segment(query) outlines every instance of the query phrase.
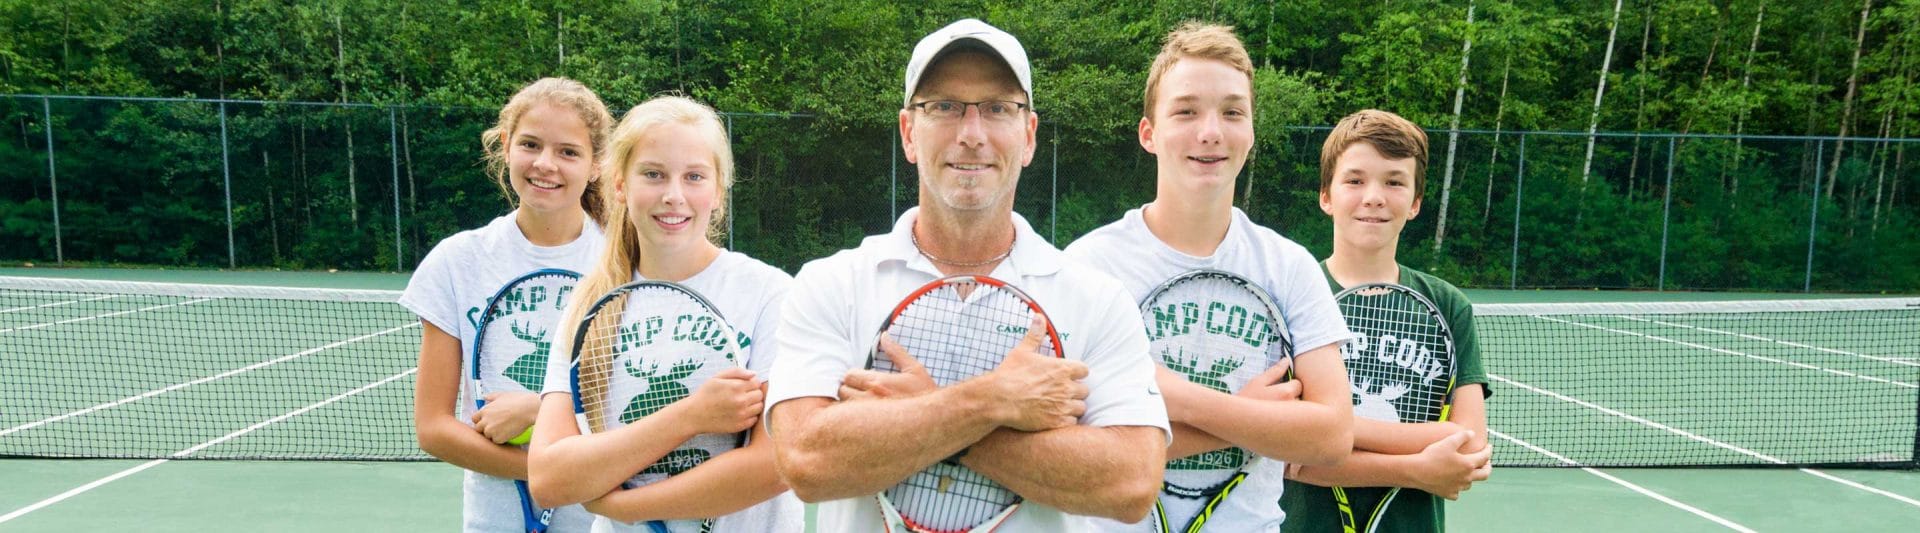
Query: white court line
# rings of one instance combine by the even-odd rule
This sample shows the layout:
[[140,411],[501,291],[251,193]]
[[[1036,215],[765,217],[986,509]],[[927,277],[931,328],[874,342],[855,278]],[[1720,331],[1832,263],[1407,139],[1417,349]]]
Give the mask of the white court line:
[[1920,367],[1920,362],[1914,362],[1905,358],[1876,356],[1804,344],[1760,336],[1716,329],[1629,316],[1615,316],[1620,318],[1682,328],[1738,337],[1753,340],[1778,344],[1798,348],[1813,350],[1832,354],[1858,357],[1873,360],[1897,364]]
[[63,306],[118,297],[121,295],[104,295],[78,300],[73,300],[57,302],[28,306],[17,307],[13,308],[0,310],[0,314],[45,308]]
[[0,515],[0,523],[3,523],[117,480],[175,459],[185,457],[204,449],[233,439],[275,423],[291,418],[379,386],[416,373],[418,368],[411,368],[402,372],[302,408],[275,417],[229,434],[171,454],[168,458],[153,460],[94,481],[52,497],[40,501],[5,515]]
[[37,324],[5,329],[0,329],[0,334],[46,327],[113,317],[135,313],[200,303],[212,300],[216,298],[204,298],[187,301],[153,306],[137,309],[84,317],[75,318],[54,322]]
[[0,437],[69,418],[75,417],[145,399],[188,387],[236,375],[330,349],[417,326],[419,321],[381,331],[327,344],[210,376],[149,391],[132,396],[32,422],[0,431]]
[[[1787,461],[1762,453],[1720,441],[1582,400],[1515,381],[1503,376],[1488,374],[1495,380],[1539,394],[1599,411],[1603,413],[1667,432],[1777,465],[1791,465]],[[1843,479],[1809,468],[1797,468],[1802,472],[1894,499],[1916,507],[1920,507],[1920,501],[1908,497]]]
[[1746,533],[1756,533],[1752,529],[1671,498],[1659,493],[1579,463],[1556,453],[1489,428],[1488,433],[1554,459],[1566,465],[1577,467],[1586,472],[1672,506],[1717,523],[1734,530]]
[[1920,389],[1920,384],[1892,380],[1834,369],[1730,350],[1666,338],[1654,335],[1616,329],[1540,315],[1531,315],[1535,318],[1631,336],[1672,343],[1692,348],[1806,369],[1819,371],[1840,376],[1916,389]]

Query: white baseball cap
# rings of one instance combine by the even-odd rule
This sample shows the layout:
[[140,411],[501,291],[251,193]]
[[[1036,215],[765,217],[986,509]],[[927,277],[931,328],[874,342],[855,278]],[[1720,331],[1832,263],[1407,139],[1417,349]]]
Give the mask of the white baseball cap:
[[906,70],[903,106],[911,104],[913,95],[925,70],[938,57],[950,49],[966,46],[989,52],[1003,60],[1013,71],[1021,87],[1027,94],[1029,107],[1033,96],[1030,66],[1026,52],[1015,37],[978,19],[967,18],[957,21],[925,37],[916,45]]

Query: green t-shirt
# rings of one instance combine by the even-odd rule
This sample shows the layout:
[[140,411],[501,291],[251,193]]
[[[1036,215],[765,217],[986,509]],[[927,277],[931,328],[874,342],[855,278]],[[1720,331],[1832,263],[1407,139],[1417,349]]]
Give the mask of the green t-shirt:
[[[1470,302],[1457,287],[1432,275],[1402,266],[1398,282],[1425,296],[1438,307],[1451,329],[1454,342],[1456,365],[1455,387],[1479,383],[1487,395],[1491,394],[1477,339]],[[1281,527],[1283,532],[1340,532],[1342,528],[1337,502],[1331,489],[1288,479],[1279,503],[1287,515]],[[1400,490],[1374,530],[1385,532],[1437,532],[1445,530],[1444,509],[1440,497],[1414,489]],[[1358,527],[1368,523],[1370,513],[1390,490],[1382,486],[1345,489]],[[1344,288],[1327,272],[1328,284],[1336,294]]]

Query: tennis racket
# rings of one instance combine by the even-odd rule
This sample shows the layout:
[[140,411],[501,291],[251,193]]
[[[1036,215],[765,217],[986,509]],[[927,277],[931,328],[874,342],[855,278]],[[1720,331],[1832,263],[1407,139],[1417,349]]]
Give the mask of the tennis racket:
[[[1022,341],[1035,317],[1046,314],[1030,296],[1010,285],[987,276],[955,276],[933,281],[912,292],[889,314],[880,329],[924,365],[937,386],[946,387],[994,370],[1011,350]],[[888,532],[945,533],[992,531],[1017,509],[1023,498],[1002,485],[950,459],[913,474],[876,496]],[[1037,350],[1043,354],[1060,357],[1060,340],[1051,320],[1046,320],[1045,338]],[[877,339],[867,367],[875,371],[899,372],[879,348]]]
[[[621,286],[600,297],[588,310],[577,328],[570,379],[577,422],[582,434],[600,433],[623,427],[684,398],[720,371],[740,366],[739,342],[735,331],[707,299],[682,285],[661,281],[638,281]],[[712,457],[742,446],[745,432],[732,434],[701,434],[684,443],[622,484],[623,488],[641,487],[697,467]],[[713,519],[700,520],[649,521],[646,526],[655,533],[675,531],[712,531]]]
[[[1341,349],[1355,398],[1355,415],[1385,422],[1413,423],[1445,421],[1449,414],[1455,371],[1452,333],[1445,319],[1430,300],[1407,287],[1395,284],[1368,284],[1346,289],[1334,297],[1355,338]],[[1373,532],[1382,516],[1393,502],[1401,488],[1391,487],[1369,513],[1355,516],[1352,502],[1343,488],[1333,487],[1344,533]]]
[[[1252,379],[1294,353],[1283,317],[1267,292],[1244,277],[1217,270],[1201,269],[1179,275],[1154,288],[1141,302],[1141,311],[1156,362],[1193,382],[1229,394],[1239,391]],[[1164,489],[1147,521],[1156,532],[1198,533],[1219,503],[1226,500],[1260,458],[1244,448],[1230,447],[1167,462]]]
[[[485,396],[498,392],[536,392],[542,389],[552,341],[551,331],[565,311],[567,297],[580,277],[577,273],[559,269],[542,269],[524,275],[510,282],[490,298],[482,312],[470,361],[468,379],[463,380],[467,396],[473,401],[476,412],[486,404]],[[525,480],[514,480],[526,532],[544,533],[548,528],[553,510],[539,508],[534,505]]]

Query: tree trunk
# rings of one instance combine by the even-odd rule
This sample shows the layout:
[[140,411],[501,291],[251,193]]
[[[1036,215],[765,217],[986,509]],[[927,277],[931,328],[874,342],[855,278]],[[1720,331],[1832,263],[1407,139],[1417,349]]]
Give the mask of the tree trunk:
[[1628,181],[1626,189],[1628,199],[1631,201],[1637,176],[1639,157],[1642,146],[1642,137],[1641,133],[1644,129],[1645,102],[1646,104],[1647,67],[1650,62],[1648,50],[1654,3],[1649,1],[1644,19],[1641,54],[1635,64],[1639,77],[1635,82],[1638,101],[1636,105],[1633,148],[1630,160]]
[[[400,115],[401,123],[401,150],[407,183],[407,215],[410,220],[417,216],[417,192],[416,181],[411,160],[410,143],[410,127],[407,112],[406,114],[404,106]],[[416,223],[411,225],[413,236],[414,249],[419,250],[421,225]]]
[[[1717,57],[1718,48],[1724,37],[1724,31],[1729,21],[1728,5],[1718,3],[1714,5],[1716,17],[1716,22],[1708,56],[1703,64],[1699,87],[1705,87],[1710,75],[1711,69]],[[1691,132],[1691,127],[1697,117],[1695,114],[1689,113],[1680,133],[1685,134]]]
[[[348,184],[350,219],[357,231],[359,225],[357,206],[357,179],[354,161],[354,147],[351,111],[345,113],[343,121],[346,145],[346,165]],[[336,27],[337,73],[340,84],[340,100],[343,104],[348,101],[348,87],[344,70],[345,65],[342,15],[336,11]]]
[[266,200],[274,262],[277,267],[282,262],[276,211],[275,207],[276,199],[273,182],[269,152],[263,149],[261,153],[263,162],[263,175],[266,181],[267,195]]
[[[1899,201],[1900,184],[1902,180],[1902,170],[1904,162],[1904,148],[1907,143],[1901,143],[1895,147],[1895,160],[1894,164],[1895,172],[1895,176],[1890,187],[1888,198],[1888,204],[1891,206],[1897,206]],[[1905,126],[1903,122],[1902,132],[1903,136],[1905,132]]]
[[1756,54],[1764,17],[1765,1],[1762,0],[1758,5],[1753,34],[1743,70],[1741,89],[1742,103],[1736,119],[1735,144],[1730,182],[1727,169],[1723,167],[1723,183],[1729,183],[1727,189],[1730,205],[1738,207],[1739,166],[1743,155],[1742,151],[1744,127],[1744,120],[1754,104],[1744,100],[1750,96],[1750,87],[1753,61]]
[[1617,0],[1613,11],[1608,40],[1603,58],[1602,68],[1599,74],[1595,97],[1590,115],[1589,136],[1585,152],[1581,182],[1581,189],[1584,195],[1585,186],[1590,177],[1597,130],[1598,117],[1604,97],[1607,79],[1610,69],[1611,57],[1617,32],[1622,0]]
[[1470,0],[1466,18],[1466,27],[1463,39],[1462,60],[1457,79],[1449,136],[1446,160],[1441,193],[1441,202],[1436,231],[1434,250],[1437,258],[1444,242],[1454,164],[1459,134],[1459,127],[1470,60],[1475,2]]
[[224,84],[226,71],[224,63],[224,40],[226,33],[225,21],[226,17],[223,6],[223,2],[216,0],[215,5],[216,14],[219,20],[217,34],[215,40],[216,49],[217,93],[223,101],[226,97]]
[[[1887,141],[1882,141],[1876,151],[1876,157],[1879,161],[1877,175],[1873,192],[1873,203],[1870,218],[1870,234],[1877,234],[1877,229],[1883,189],[1885,181],[1887,166]],[[1888,138],[1894,114],[1890,106],[1883,118],[1880,135],[1881,139]]]
[[1503,60],[1503,70],[1501,90],[1497,101],[1493,143],[1487,175],[1487,184],[1483,204],[1482,227],[1486,225],[1490,219],[1494,178],[1494,169],[1497,165],[1498,160],[1504,113],[1504,101],[1507,95],[1511,58],[1510,50]]
[[299,134],[299,143],[296,150],[299,161],[300,195],[300,204],[304,217],[304,224],[303,229],[309,229],[313,227],[312,197],[307,156],[307,131],[306,114],[303,109],[301,116]]
[[1856,47],[1854,51],[1845,96],[1843,102],[1843,115],[1839,128],[1832,162],[1829,167],[1828,175],[1835,179],[1828,180],[1825,197],[1831,201],[1838,176],[1837,172],[1843,157],[1852,114],[1854,97],[1856,93],[1860,61],[1872,0],[1863,0],[1863,7],[1856,37]]
[[564,72],[565,49],[564,46],[564,14],[556,10],[556,47],[558,56],[556,66],[556,71],[560,72]]

